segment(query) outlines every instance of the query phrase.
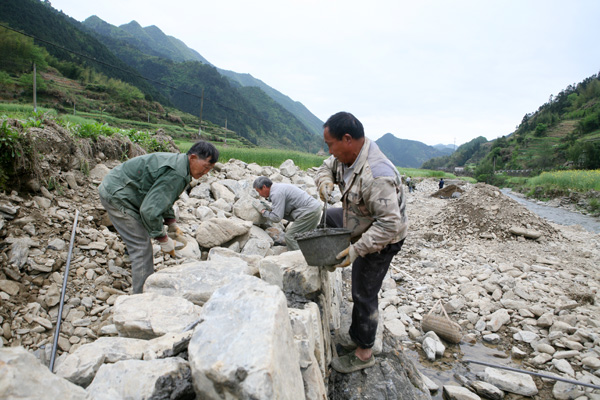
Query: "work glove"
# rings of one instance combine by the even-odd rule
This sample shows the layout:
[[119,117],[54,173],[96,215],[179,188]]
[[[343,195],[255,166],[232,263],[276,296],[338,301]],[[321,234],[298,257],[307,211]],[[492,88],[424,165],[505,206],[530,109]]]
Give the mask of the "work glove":
[[252,204],[252,205],[260,214],[265,208],[265,207],[261,201],[257,199],[253,199]]
[[319,193],[320,197],[323,202],[327,202],[333,190],[334,186],[332,182],[323,182],[319,187]]
[[175,257],[175,242],[171,238],[167,236],[163,236],[163,237],[157,239],[163,253],[171,255],[173,257]]
[[260,202],[265,210],[271,211],[271,205],[265,201],[264,200],[260,200]]
[[180,250],[186,246],[187,244],[187,239],[184,234],[180,227],[175,223],[173,223],[168,225],[167,231],[167,235],[172,239],[183,244],[183,246],[180,246],[176,247],[176,250]]
[[341,259],[342,261],[338,264],[333,267],[335,268],[341,268],[346,267],[352,264],[353,262],[357,257],[358,256],[355,249],[353,245],[350,245],[350,246],[339,253],[336,257],[336,259]]

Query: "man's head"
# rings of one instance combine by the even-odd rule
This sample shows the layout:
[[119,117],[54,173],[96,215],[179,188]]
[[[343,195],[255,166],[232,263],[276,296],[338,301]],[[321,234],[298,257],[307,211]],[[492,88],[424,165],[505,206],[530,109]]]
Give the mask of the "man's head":
[[324,124],[324,139],[329,149],[329,153],[335,156],[341,162],[350,165],[355,161],[361,149],[364,142],[364,129],[362,123],[350,113],[346,112],[338,112],[330,117]]
[[190,173],[194,179],[198,179],[210,171],[218,161],[219,155],[219,151],[210,143],[202,141],[198,141],[188,150],[187,154],[190,166]]
[[253,187],[261,197],[268,198],[270,194],[270,189],[273,183],[268,177],[262,176],[258,178],[253,182]]

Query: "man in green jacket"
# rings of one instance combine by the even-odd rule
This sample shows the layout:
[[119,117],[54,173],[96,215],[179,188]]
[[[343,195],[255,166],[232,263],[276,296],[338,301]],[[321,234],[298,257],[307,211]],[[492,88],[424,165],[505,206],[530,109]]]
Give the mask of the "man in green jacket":
[[[192,179],[198,179],[210,171],[218,160],[219,152],[213,145],[207,142],[199,141],[192,146],[187,154],[173,153],[153,153],[133,158],[114,168],[103,180],[99,188],[100,200],[107,212],[112,223],[126,244],[132,267],[133,293],[142,293],[144,282],[154,272],[153,251],[151,238],[156,239],[164,253],[175,256],[175,242],[166,233],[173,233],[181,237],[182,233],[176,222],[173,205]],[[167,225],[166,232],[163,225]]]
[[327,226],[344,227],[351,230],[351,245],[336,256],[341,262],[333,268],[352,266],[352,295],[353,301],[352,322],[348,333],[357,346],[355,352],[333,359],[331,365],[338,372],[347,373],[373,366],[375,362],[371,349],[375,341],[378,322],[378,293],[393,257],[399,252],[407,235],[408,224],[401,178],[396,168],[374,143],[364,136],[364,128],[358,119],[348,112],[340,112],[330,117],[324,125],[324,140],[332,156],[325,160],[318,170],[316,182],[322,199],[326,202],[335,184],[340,187],[343,208],[334,208],[327,211]]

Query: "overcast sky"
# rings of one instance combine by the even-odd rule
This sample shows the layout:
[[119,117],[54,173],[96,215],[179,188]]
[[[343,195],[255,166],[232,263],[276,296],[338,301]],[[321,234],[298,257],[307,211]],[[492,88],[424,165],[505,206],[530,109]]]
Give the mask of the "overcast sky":
[[464,0],[370,0],[225,0],[221,1],[175,0],[51,0],[53,7],[81,22],[93,14],[116,27],[134,20],[144,27],[154,25],[168,35],[178,38],[219,68],[250,74],[305,106],[322,121],[338,111],[350,111],[363,123],[367,137],[375,140],[389,132],[401,139],[417,140],[427,144],[463,144],[481,135],[490,140],[512,133],[525,114],[536,111],[552,95],[600,71],[600,0]]

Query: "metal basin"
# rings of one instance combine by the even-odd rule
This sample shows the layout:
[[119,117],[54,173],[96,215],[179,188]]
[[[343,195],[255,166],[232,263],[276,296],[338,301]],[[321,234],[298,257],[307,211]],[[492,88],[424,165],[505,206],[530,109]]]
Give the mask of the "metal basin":
[[341,260],[336,259],[336,255],[350,245],[350,238],[351,230],[344,228],[318,228],[311,231],[300,233],[295,236],[301,251],[308,265],[320,267],[338,264]]

